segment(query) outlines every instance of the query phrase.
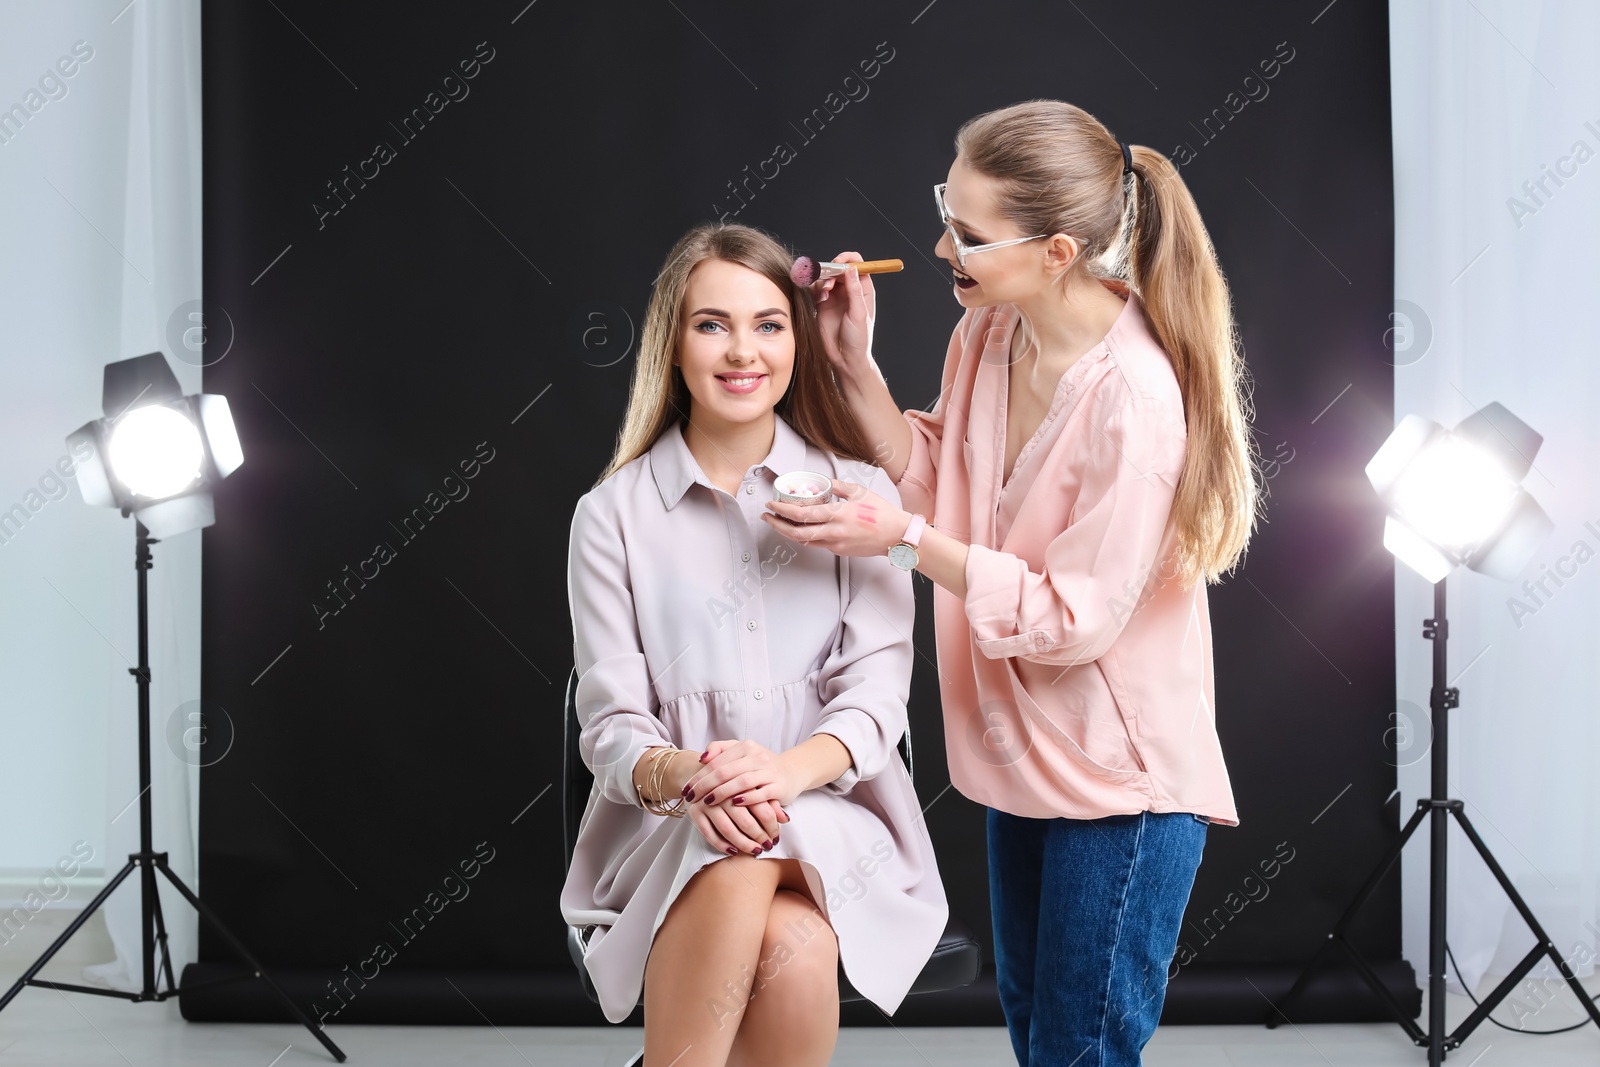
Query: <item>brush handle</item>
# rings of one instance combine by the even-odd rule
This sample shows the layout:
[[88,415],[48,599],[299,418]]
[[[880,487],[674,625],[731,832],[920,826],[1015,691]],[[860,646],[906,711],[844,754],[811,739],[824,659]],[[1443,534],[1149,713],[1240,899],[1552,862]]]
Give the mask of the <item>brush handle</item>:
[[899,259],[884,259],[851,263],[823,262],[819,264],[820,278],[836,277],[845,273],[853,266],[859,274],[869,274],[899,272],[903,270],[903,262]]

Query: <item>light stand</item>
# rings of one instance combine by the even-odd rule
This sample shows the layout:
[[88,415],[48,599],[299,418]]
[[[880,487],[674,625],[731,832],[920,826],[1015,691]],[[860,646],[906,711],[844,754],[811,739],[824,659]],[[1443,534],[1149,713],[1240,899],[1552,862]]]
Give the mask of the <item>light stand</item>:
[[[1385,520],[1384,547],[1434,585],[1434,616],[1424,620],[1423,638],[1433,641],[1431,701],[1431,789],[1306,968],[1274,1007],[1265,1025],[1275,1029],[1286,1005],[1305,988],[1311,974],[1334,945],[1344,950],[1414,1043],[1429,1048],[1429,1067],[1438,1067],[1546,955],[1551,960],[1599,1028],[1600,1010],[1578,981],[1465,814],[1462,801],[1448,797],[1448,711],[1459,706],[1459,691],[1446,683],[1446,578],[1461,564],[1491,577],[1512,580],[1554,525],[1521,484],[1544,438],[1502,405],[1491,402],[1450,429],[1414,414],[1404,417],[1364,470],[1389,512]],[[1447,834],[1452,815],[1534,935],[1535,947],[1453,1032],[1445,1032]],[[1426,815],[1430,817],[1429,912],[1429,1019],[1426,1033],[1416,1024],[1347,937],[1351,922],[1395,863]]]
[[[1429,1067],[1441,1064],[1447,1052],[1458,1048],[1544,956],[1553,961],[1596,1025],[1600,1027],[1600,1010],[1567,965],[1464,812],[1462,800],[1448,798],[1448,711],[1459,706],[1459,690],[1446,684],[1446,579],[1434,583],[1434,616],[1424,620],[1423,636],[1433,641],[1430,707],[1433,727],[1430,796],[1419,800],[1416,811],[1333,929],[1322,947],[1288,992],[1276,1004],[1266,1027],[1276,1028],[1286,1005],[1301,992],[1331,946],[1342,948],[1415,1044],[1429,1048]],[[1497,986],[1453,1032],[1445,1033],[1445,999],[1447,831],[1452,815],[1536,938],[1536,944],[1505,979]],[[1425,1033],[1409,1015],[1346,936],[1353,919],[1398,858],[1426,815],[1430,818],[1429,973],[1429,1027]]]
[[[162,1001],[179,994],[167,949],[167,935],[158,892],[157,871],[163,874],[254,973],[191,986],[190,990],[255,977],[263,979],[288,1009],[340,1063],[347,1058],[323,1031],[294,1003],[218,917],[169,867],[167,853],[153,851],[152,834],[151,773],[147,577],[153,561],[149,546],[158,542],[141,521],[136,520],[136,551],[138,634],[138,667],[129,669],[138,686],[140,851],[130,854],[128,861],[95,898],[0,1000],[0,1011],[27,985],[142,1001]],[[134,869],[140,870],[143,981],[142,990],[131,992],[42,980],[35,977]],[[167,988],[163,991],[157,988],[156,955],[158,941]]]
[[[254,973],[190,986],[190,990],[253,977],[262,978],[287,1008],[340,1063],[347,1057],[282,990],[215,913],[171,871],[166,853],[153,850],[152,829],[147,574],[152,565],[150,546],[162,538],[210,525],[214,521],[213,488],[243,463],[244,456],[226,398],[216,394],[185,395],[162,353],[155,352],[107,364],[104,374],[102,402],[104,417],[90,421],[67,437],[68,449],[77,460],[76,481],[86,504],[118,507],[123,517],[136,517],[138,666],[130,669],[138,687],[140,849],[0,1000],[1,1011],[28,985],[143,1001],[162,1001],[181,994],[174,979],[156,875],[159,871]],[[143,988],[130,992],[41,980],[35,976],[137,867],[140,873]],[[156,952],[158,942],[166,989],[158,989]]]

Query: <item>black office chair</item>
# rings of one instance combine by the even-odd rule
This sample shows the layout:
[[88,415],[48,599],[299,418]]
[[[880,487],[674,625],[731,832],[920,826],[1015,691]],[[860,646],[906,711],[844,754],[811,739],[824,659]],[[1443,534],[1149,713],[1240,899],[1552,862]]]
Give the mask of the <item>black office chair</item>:
[[[578,721],[575,697],[579,675],[574,667],[568,678],[565,698],[562,814],[565,862],[569,870],[580,822],[593,786],[593,775],[582,759],[579,743],[580,725]],[[982,960],[980,944],[967,927],[951,915],[944,933],[930,958],[911,987],[910,994],[933,992],[963,987],[973,982],[979,974]],[[577,928],[568,926],[567,944],[587,998],[598,1004],[599,998],[583,961],[583,945],[592,927]],[[839,974],[841,1004],[866,999],[849,983],[841,964]],[[913,771],[910,728],[901,739],[899,751],[909,774]],[[635,1067],[644,1059],[642,1050],[626,1067]]]

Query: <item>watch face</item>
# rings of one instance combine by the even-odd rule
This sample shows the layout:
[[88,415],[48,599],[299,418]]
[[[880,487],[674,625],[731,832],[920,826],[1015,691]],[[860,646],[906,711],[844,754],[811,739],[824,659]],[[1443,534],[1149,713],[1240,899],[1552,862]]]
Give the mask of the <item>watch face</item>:
[[918,562],[918,555],[916,549],[910,545],[902,543],[891,547],[888,554],[891,563],[895,566],[905,570],[914,570]]

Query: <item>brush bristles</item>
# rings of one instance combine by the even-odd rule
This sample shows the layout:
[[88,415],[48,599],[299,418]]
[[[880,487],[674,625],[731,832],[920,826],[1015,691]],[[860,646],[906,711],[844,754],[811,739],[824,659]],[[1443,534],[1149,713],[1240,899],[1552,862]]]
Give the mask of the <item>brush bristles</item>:
[[815,283],[820,276],[821,271],[817,261],[808,256],[800,256],[795,261],[791,269],[791,279],[797,286],[808,287]]

